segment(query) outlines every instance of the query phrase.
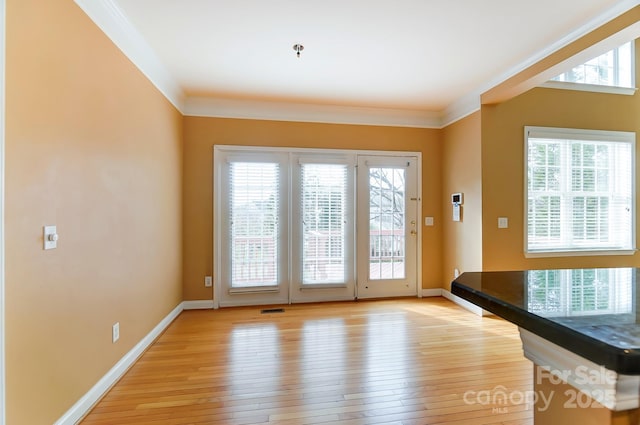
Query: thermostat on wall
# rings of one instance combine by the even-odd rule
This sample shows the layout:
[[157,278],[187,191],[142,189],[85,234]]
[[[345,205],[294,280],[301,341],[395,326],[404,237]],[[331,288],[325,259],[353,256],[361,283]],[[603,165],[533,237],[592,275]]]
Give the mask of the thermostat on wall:
[[451,195],[451,200],[453,207],[452,221],[459,222],[461,221],[461,209],[462,209],[461,205],[463,201],[463,194],[461,193],[455,193]]

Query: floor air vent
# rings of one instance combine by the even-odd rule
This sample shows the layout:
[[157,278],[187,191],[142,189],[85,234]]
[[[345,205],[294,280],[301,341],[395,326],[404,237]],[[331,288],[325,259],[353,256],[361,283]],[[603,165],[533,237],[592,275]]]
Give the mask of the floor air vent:
[[283,313],[286,311],[282,308],[274,308],[270,309],[265,309],[261,310],[261,314],[278,313]]

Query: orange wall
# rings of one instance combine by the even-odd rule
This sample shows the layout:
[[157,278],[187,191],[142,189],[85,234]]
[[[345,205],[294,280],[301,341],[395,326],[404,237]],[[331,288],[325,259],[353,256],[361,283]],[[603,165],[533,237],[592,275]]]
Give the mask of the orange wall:
[[[483,240],[482,249],[484,270],[503,270],[522,269],[634,266],[640,266],[640,256],[617,256],[538,258],[525,259],[523,252],[524,230],[524,125],[590,129],[628,131],[638,132],[640,128],[640,95],[636,94],[632,96],[537,88],[501,104],[482,106],[482,168]],[[497,219],[501,216],[509,218],[509,229],[497,229]]]
[[[481,112],[477,112],[447,127],[443,131],[442,159],[443,179],[442,213],[443,243],[443,259],[442,263],[443,287],[448,290],[454,277],[454,269],[458,268],[460,272],[482,270],[482,218],[481,145]],[[451,193],[463,192],[462,219],[459,223],[452,220],[452,214]]]
[[[79,8],[70,0],[7,0],[6,135],[6,387],[8,424],[52,424],[94,385],[129,350],[181,302],[181,233],[182,117]],[[60,236],[57,250],[43,251],[42,225],[57,225]],[[111,344],[111,326],[120,321],[121,340]]]
[[[439,130],[406,128],[288,122],[188,117],[184,118],[184,176],[183,185],[184,207],[184,238],[183,253],[184,257],[183,280],[185,300],[213,299],[212,290],[203,286],[204,276],[213,274],[212,198],[213,148],[214,144],[231,145],[386,150],[422,151],[423,173],[423,216],[434,216],[437,224],[441,219],[441,151]],[[441,284],[441,227],[423,227],[423,288],[439,288]]]

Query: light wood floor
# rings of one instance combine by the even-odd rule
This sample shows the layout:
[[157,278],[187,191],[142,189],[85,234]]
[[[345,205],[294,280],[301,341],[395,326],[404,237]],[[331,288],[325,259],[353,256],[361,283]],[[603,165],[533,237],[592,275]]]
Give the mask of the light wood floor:
[[[106,424],[261,424],[299,425],[308,424],[446,424],[469,425],[492,424],[531,425],[533,414],[520,397],[532,388],[532,363],[524,359],[516,326],[495,317],[477,317],[443,298],[428,298],[284,306],[285,313],[260,314],[260,307],[183,312],[132,368],[83,421],[83,425]],[[500,404],[499,392],[508,395],[513,404]]]

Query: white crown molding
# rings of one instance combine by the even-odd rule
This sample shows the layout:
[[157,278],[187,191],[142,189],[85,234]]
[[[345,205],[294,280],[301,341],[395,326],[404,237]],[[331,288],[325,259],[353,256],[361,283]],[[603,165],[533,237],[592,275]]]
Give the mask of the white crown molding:
[[154,85],[178,110],[182,112],[184,99],[184,93],[173,77],[155,54],[153,50],[131,23],[116,3],[112,0],[75,0],[76,3],[89,17]]
[[640,4],[639,0],[623,0],[618,2],[610,8],[590,21],[566,35],[554,43],[539,51],[525,60],[483,84],[473,91],[460,98],[448,106],[443,112],[442,123],[441,127],[445,127],[467,116],[480,109],[481,105],[480,99],[482,94],[495,87],[557,51],[582,37]]
[[553,53],[570,44],[640,4],[639,0],[623,0],[618,2],[601,14],[566,35],[528,58],[510,69],[491,80],[478,91],[484,92],[496,86],[547,57]]
[[258,101],[196,97],[190,97],[185,100],[184,115],[192,116],[251,119],[285,121],[369,125],[410,127],[427,128],[441,128],[441,114],[437,112],[417,110],[396,109],[309,104],[284,102]]
[[553,53],[634,7],[640,3],[638,0],[621,0],[606,11],[554,43],[455,101],[442,111],[432,111],[322,105],[259,101],[193,97],[185,99],[185,95],[179,85],[160,61],[151,48],[113,0],[74,0],[85,12],[182,114],[193,116],[288,121],[429,128],[443,128],[475,112],[480,109],[480,96],[484,93]]
[[442,114],[441,123],[441,128],[446,127],[470,115],[479,110],[481,106],[480,97],[481,93],[477,91],[460,98],[446,108]]
[[181,302],[157,325],[139,342],[114,365],[102,378],[61,417],[53,425],[72,425],[77,424],[106,393],[129,369],[145,351],[175,319],[184,309],[184,302]]

